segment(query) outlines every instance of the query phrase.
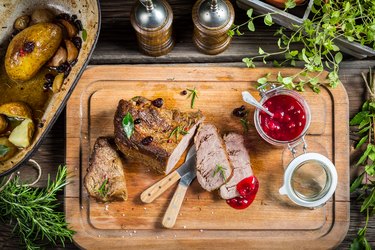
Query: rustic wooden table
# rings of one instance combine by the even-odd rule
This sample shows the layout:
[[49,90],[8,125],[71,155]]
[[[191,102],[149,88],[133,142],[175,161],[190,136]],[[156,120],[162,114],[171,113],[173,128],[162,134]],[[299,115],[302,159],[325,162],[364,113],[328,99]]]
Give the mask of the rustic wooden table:
[[[165,57],[153,58],[141,55],[137,50],[134,33],[130,25],[129,17],[132,1],[109,0],[101,2],[102,14],[102,27],[99,41],[91,60],[90,64],[151,64],[176,63],[187,64],[194,63],[200,65],[209,63],[216,66],[224,64],[231,64],[242,66],[241,59],[246,56],[257,55],[259,45],[265,50],[271,51],[277,49],[276,43],[277,39],[273,35],[277,27],[266,27],[260,22],[256,23],[257,31],[252,33],[248,32],[243,36],[234,38],[229,49],[220,55],[214,56],[208,56],[198,53],[192,43],[192,30],[191,11],[194,1],[184,0],[169,0],[175,14],[174,27],[177,42],[173,51]],[[65,162],[65,111],[60,116],[40,147],[32,158],[40,163],[43,169],[42,180],[37,184],[42,187],[46,185],[48,174],[55,176],[58,165]],[[375,65],[375,60],[356,60],[348,56],[341,65],[340,78],[348,93],[350,102],[350,117],[359,110],[365,96],[365,88],[360,73]],[[346,238],[338,248],[343,249],[348,249],[359,228],[364,225],[364,216],[359,212],[361,204],[356,201],[356,196],[351,196],[350,227]],[[0,225],[0,249],[19,249],[19,239],[11,236],[11,228],[6,225]],[[375,247],[375,221],[373,218],[369,224],[367,240]],[[245,11],[236,8],[236,24],[246,19]],[[357,158],[352,146],[355,141],[351,141],[351,164],[353,168]],[[73,243],[67,242],[65,248],[70,249],[78,249]],[[59,198],[60,203],[63,210],[63,192]],[[48,249],[54,246],[47,246]],[[356,171],[352,171],[354,176]]]

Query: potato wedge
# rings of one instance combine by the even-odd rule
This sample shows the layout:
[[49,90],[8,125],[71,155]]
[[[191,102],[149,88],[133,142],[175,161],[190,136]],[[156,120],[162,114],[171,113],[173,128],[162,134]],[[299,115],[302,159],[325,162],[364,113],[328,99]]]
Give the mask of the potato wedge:
[[34,124],[32,120],[30,119],[25,119],[24,121],[13,130],[9,137],[9,141],[16,146],[19,147],[25,148],[29,146],[34,133]]
[[17,150],[16,146],[11,143],[8,139],[9,138],[4,137],[0,137],[0,162],[3,161],[10,159],[17,151]]
[[26,103],[20,102],[9,102],[11,103],[6,103],[0,106],[0,114],[7,116],[7,117],[25,119],[32,119],[32,112],[30,108]]
[[40,69],[55,53],[59,47],[62,40],[62,30],[58,25],[50,23],[40,23],[31,26],[23,30],[12,39],[7,49],[5,60],[5,68],[8,75],[12,80],[20,82],[28,80],[35,76]]

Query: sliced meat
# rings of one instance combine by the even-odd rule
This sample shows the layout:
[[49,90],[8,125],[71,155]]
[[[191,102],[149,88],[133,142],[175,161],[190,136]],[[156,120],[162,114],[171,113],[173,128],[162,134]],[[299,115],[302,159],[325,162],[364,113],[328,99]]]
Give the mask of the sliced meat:
[[221,186],[228,180],[230,180],[232,173],[232,166],[228,158],[224,143],[215,126],[211,124],[202,124],[199,128],[195,137],[195,144],[197,153],[196,158],[197,156],[197,179],[200,184],[204,189],[208,191],[212,191],[217,189]]
[[[119,149],[128,159],[139,162],[161,173],[167,174],[172,170],[191,141],[196,131],[197,127],[204,119],[200,111],[196,112],[184,112],[174,109],[169,109],[162,107],[153,105],[151,101],[143,97],[135,97],[128,101],[124,100],[120,100],[118,106],[114,119],[115,142]],[[133,134],[129,140],[124,132],[122,124],[123,117],[129,112],[135,121],[135,128]],[[152,141],[148,140],[149,144],[142,141],[147,137],[152,137]]]
[[229,199],[240,196],[235,186],[242,180],[253,175],[253,172],[251,168],[250,159],[249,155],[246,149],[244,144],[244,140],[243,136],[235,133],[230,133],[224,136],[224,140],[227,152],[230,161],[233,167],[233,174],[231,178],[220,188],[220,196],[224,199]]
[[125,175],[122,162],[118,152],[115,150],[116,146],[114,142],[113,138],[99,137],[96,141],[90,158],[88,171],[84,179],[84,184],[90,196],[94,197],[99,201],[104,201],[102,202],[117,200],[127,200],[127,193]]

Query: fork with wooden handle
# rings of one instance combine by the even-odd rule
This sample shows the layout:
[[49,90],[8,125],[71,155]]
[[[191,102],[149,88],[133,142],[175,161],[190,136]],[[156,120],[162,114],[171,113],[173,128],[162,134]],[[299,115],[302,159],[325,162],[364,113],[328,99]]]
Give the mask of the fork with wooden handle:
[[189,150],[186,157],[185,163],[183,164],[176,170],[151,186],[143,192],[142,193],[140,197],[141,201],[145,203],[150,203],[153,201],[163,193],[183,176],[187,173],[191,171],[192,167],[194,170],[194,164],[191,164],[191,163],[190,159],[194,158],[194,162],[195,164],[195,156],[196,154],[195,147],[193,144]]

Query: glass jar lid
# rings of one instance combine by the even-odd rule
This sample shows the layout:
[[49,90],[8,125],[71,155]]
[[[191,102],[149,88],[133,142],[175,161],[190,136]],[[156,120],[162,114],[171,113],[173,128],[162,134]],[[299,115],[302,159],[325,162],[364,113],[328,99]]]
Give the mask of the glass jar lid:
[[279,193],[283,195],[287,195],[292,201],[298,205],[306,207],[318,207],[325,204],[332,196],[337,186],[338,177],[336,169],[333,163],[326,157],[317,153],[304,153],[291,161],[284,173],[284,185],[279,189]]

